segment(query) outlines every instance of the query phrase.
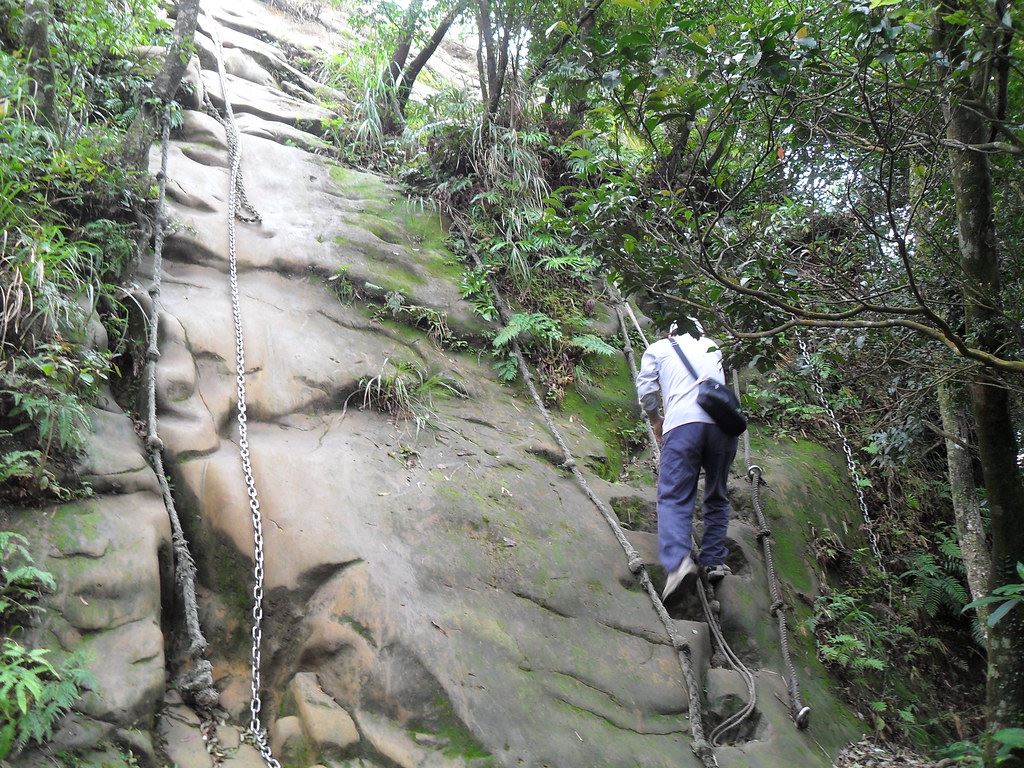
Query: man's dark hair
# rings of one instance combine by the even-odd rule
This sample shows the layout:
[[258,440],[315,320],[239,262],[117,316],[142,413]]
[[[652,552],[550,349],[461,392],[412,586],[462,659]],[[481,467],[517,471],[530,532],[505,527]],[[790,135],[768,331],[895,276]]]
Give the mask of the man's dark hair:
[[682,316],[670,316],[663,322],[663,330],[666,335],[678,335],[689,334],[697,338],[701,337],[702,333],[693,318],[684,315]]

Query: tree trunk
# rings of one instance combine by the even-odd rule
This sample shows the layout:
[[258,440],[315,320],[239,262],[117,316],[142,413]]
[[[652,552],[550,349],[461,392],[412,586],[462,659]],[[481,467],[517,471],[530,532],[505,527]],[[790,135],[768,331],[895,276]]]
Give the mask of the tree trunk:
[[664,160],[664,182],[671,190],[682,177],[689,149],[689,142],[693,127],[695,113],[692,106],[684,116],[675,121],[673,127],[671,148]]
[[397,96],[399,114],[404,118],[406,107],[414,84],[419,74],[441,43],[452,25],[468,5],[469,0],[462,0],[449,11],[442,19],[428,41],[426,45],[406,68],[399,86]]
[[[1004,384],[986,371],[972,384],[971,390],[982,468],[989,501],[992,539],[992,560],[989,590],[1017,581],[1015,562],[1024,559],[1024,494],[1017,465],[1017,443],[1010,412],[1008,392]],[[989,645],[986,702],[988,730],[994,732],[1024,723],[1024,646],[1020,643],[1024,635],[1024,609],[1010,612],[989,629]],[[1024,768],[1024,757],[1017,750],[1014,757],[1000,764],[1002,768]],[[991,747],[985,765],[994,765]]]
[[486,79],[482,81],[481,91],[485,94],[489,105],[496,79],[496,62],[494,38],[490,4],[489,0],[478,0],[478,25],[484,56],[484,72]]
[[405,66],[409,55],[419,19],[422,10],[423,0],[413,0],[407,9],[397,45],[388,64],[385,68],[381,78],[386,88],[394,85]]
[[[938,0],[935,21],[935,47],[945,53],[946,63],[937,67],[943,86],[943,109],[947,124],[951,177],[955,198],[968,331],[982,348],[996,353],[1009,336],[1001,312],[1001,285],[993,210],[992,178],[987,155],[963,146],[987,142],[991,127],[981,113],[967,105],[980,100],[981,89],[957,68],[967,62],[963,46],[965,29],[947,19],[961,8],[959,0]],[[1015,562],[1024,558],[1024,486],[1017,463],[1018,448],[1006,384],[990,370],[981,370],[970,386],[981,464],[989,502],[992,542],[991,589],[1016,581]],[[1024,633],[1024,610],[1013,610],[990,629],[986,705],[989,733],[1020,725],[1024,720]],[[1024,768],[1024,758],[1018,749],[1002,768]],[[987,746],[986,765],[994,765],[993,746]]]
[[487,88],[486,71],[484,61],[483,49],[484,45],[482,28],[478,28],[477,64],[479,83],[481,95],[481,101],[486,102],[489,100]]
[[499,47],[493,82],[489,85],[488,117],[493,118],[497,113],[500,106],[508,65],[509,49],[511,33],[511,11],[506,17],[503,30],[499,30]]
[[22,43],[28,59],[28,73],[33,83],[37,107],[37,112],[50,127],[57,127],[56,107],[56,87],[54,70],[50,53],[49,32],[50,10],[48,0],[26,0],[21,33]]
[[[154,80],[153,89],[155,95],[163,101],[172,101],[176,95],[194,49],[194,38],[199,11],[199,0],[182,0],[178,4],[172,39],[160,71]],[[150,145],[157,132],[160,108],[143,102],[137,117],[125,136],[123,151],[125,165],[131,168],[145,170]]]
[[[974,466],[969,450],[970,431],[961,398],[955,392],[954,384],[942,383],[938,385],[938,401],[943,429],[946,434],[946,452],[954,516],[968,583],[972,599],[976,600],[988,594],[989,577],[991,570],[991,559],[981,516],[974,475]],[[987,606],[977,608],[978,619],[986,640],[989,634],[985,623],[989,610]]]
[[194,49],[194,38],[199,10],[199,0],[181,0],[177,7],[177,15],[172,35],[172,39],[161,70],[154,82],[154,90],[157,96],[164,100],[171,100],[177,92]]

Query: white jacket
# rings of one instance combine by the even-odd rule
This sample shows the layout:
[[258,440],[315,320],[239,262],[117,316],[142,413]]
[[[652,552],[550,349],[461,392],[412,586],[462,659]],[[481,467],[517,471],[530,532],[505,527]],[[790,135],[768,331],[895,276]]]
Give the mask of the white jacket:
[[641,407],[649,413],[657,410],[657,397],[659,390],[664,408],[663,433],[683,424],[696,422],[713,423],[713,419],[697,404],[698,380],[714,379],[724,384],[725,380],[721,352],[714,341],[706,337],[695,338],[689,334],[673,337],[677,344],[698,374],[699,379],[694,379],[683,364],[667,338],[652,343],[644,353],[636,384],[637,391]]

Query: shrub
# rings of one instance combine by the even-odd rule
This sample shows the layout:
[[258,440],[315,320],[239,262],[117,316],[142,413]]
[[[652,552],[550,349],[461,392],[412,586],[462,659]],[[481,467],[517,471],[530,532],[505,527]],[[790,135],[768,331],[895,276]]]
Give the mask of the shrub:
[[0,633],[6,637],[0,648],[0,761],[33,742],[41,743],[52,737],[54,726],[71,707],[92,680],[81,655],[73,655],[60,662],[53,661],[47,649],[28,649],[13,638],[21,629],[21,623],[42,610],[36,603],[43,594],[56,588],[52,575],[35,567],[24,537],[10,531],[0,531]]
[[417,433],[430,422],[434,415],[433,400],[435,396],[466,396],[455,383],[440,374],[429,374],[412,363],[385,359],[378,374],[360,381],[357,393],[362,395],[362,408],[370,408],[400,418],[410,418],[414,421]]

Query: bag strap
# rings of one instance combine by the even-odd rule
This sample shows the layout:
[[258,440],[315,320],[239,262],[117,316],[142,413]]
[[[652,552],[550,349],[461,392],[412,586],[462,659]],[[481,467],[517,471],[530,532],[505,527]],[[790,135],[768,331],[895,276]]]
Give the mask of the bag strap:
[[669,342],[677,354],[689,373],[694,379],[699,381],[699,376],[691,364],[686,356],[676,342],[674,338],[670,337]]

